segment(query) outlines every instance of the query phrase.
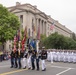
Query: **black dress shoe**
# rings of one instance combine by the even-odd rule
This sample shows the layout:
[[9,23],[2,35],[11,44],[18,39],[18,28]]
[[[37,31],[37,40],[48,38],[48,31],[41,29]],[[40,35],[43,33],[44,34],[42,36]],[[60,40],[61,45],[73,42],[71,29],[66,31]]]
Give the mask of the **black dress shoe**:
[[26,69],[26,67],[25,67],[22,69]]
[[9,68],[13,68],[13,66],[12,66]]
[[32,68],[27,68],[30,70]]
[[45,69],[41,71],[47,71]]
[[16,66],[15,68],[17,68]]
[[21,67],[18,68],[21,69]]
[[31,69],[34,70],[34,69],[35,68]]
[[39,69],[36,70],[39,71]]

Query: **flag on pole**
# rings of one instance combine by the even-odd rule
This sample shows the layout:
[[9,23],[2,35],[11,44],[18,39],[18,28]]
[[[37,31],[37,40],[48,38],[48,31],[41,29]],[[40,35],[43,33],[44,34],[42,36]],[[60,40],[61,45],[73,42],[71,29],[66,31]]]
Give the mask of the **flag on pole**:
[[36,50],[36,41],[35,40],[31,40],[30,45],[32,48]]
[[25,42],[27,37],[27,27],[26,25],[24,32],[24,36],[21,42],[22,46],[22,50],[23,50],[25,46]]
[[36,29],[35,25],[32,25],[32,35],[34,39],[36,38],[37,34],[36,33]]
[[50,27],[50,30],[53,30],[54,28],[54,22],[53,22]]
[[25,26],[24,35],[24,37],[27,37],[27,26]]
[[17,36],[15,34],[14,39],[14,52],[16,50],[16,46],[17,40]]
[[32,37],[35,38],[36,38],[36,28],[34,24],[32,24]]
[[34,39],[36,39],[37,33],[36,35],[36,31],[34,31]]

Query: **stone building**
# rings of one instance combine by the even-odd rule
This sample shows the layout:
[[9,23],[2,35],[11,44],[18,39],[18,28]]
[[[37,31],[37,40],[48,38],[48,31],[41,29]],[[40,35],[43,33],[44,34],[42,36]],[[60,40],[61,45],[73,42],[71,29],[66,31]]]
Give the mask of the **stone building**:
[[[25,29],[25,26],[27,26],[27,31],[29,32],[30,29],[30,36],[32,36],[32,25],[35,25],[36,31],[37,33],[38,29],[38,25],[40,28],[40,34],[46,34],[44,35],[48,36],[53,33],[55,32],[59,32],[58,33],[68,37],[71,37],[72,31],[67,28],[61,24],[57,21],[52,18],[50,18],[52,17],[48,15],[38,9],[37,10],[37,6],[34,6],[30,4],[25,3],[27,4],[21,4],[18,2],[16,2],[16,6],[9,7],[8,10],[18,16],[21,24],[20,27],[20,28]],[[7,47],[6,45],[6,49],[9,49],[8,45]]]

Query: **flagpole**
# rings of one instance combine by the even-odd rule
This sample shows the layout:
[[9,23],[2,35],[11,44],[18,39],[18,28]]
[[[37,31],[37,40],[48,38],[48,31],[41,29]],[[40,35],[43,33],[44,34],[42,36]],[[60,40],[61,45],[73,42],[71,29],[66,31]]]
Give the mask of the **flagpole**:
[[19,40],[19,45],[18,43],[19,46],[19,50],[20,48],[21,40],[20,42]]

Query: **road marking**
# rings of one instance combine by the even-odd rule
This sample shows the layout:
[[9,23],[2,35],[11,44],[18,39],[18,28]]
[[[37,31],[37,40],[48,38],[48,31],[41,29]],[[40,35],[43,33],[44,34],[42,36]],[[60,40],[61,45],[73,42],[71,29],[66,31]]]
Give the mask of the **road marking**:
[[[66,67],[60,66],[56,66],[49,64],[47,66],[59,68],[67,69],[71,67]],[[76,68],[70,68],[72,69],[76,69]]]
[[70,68],[68,68],[68,69],[61,72],[55,75],[60,75],[72,69]]
[[[67,69],[71,67],[67,67],[57,66],[50,66],[53,67],[60,68]],[[76,68],[72,68],[70,69],[74,69]]]
[[21,69],[19,70],[13,71],[0,74],[1,75],[5,75],[15,73],[27,70],[29,69]]

